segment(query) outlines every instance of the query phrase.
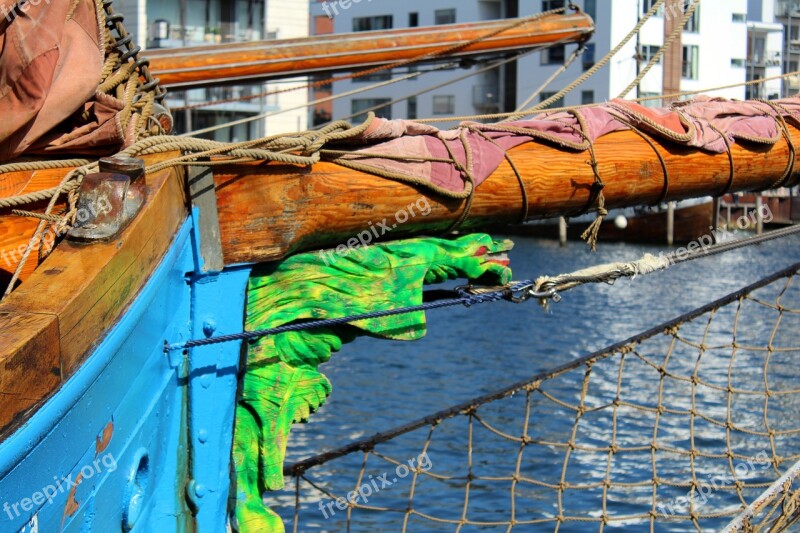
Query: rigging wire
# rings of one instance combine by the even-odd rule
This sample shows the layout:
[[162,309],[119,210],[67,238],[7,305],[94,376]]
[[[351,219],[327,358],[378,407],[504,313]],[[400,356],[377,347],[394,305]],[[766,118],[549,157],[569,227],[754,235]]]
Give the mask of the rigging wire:
[[301,109],[347,97],[387,86],[396,83],[409,80],[420,76],[424,74],[447,69],[457,65],[457,63],[450,62],[425,71],[419,71],[386,81],[376,83],[339,94],[319,99],[293,107],[265,113],[196,130],[181,134],[178,136],[193,136],[239,125],[275,116],[292,111]]
[[[696,95],[714,91],[761,84],[770,81],[780,80],[800,75],[800,70],[770,77],[699,89],[683,91],[676,93],[640,97],[625,100],[631,102],[642,102],[665,99],[678,99],[682,97]],[[443,122],[452,122],[470,120],[483,120],[500,119],[510,117],[521,118],[534,114],[534,110],[526,113],[510,112],[487,114],[468,115],[440,118],[430,118],[416,119],[415,121],[420,123]],[[574,105],[555,108],[549,108],[540,112],[550,114],[568,110],[590,108],[605,105],[601,102],[588,104]]]
[[[408,100],[412,98],[464,80],[494,69],[506,64],[517,60],[535,52],[541,51],[544,47],[537,47],[532,49],[520,52],[511,57],[500,60],[480,69],[455,78],[448,79],[447,81],[425,88],[421,90],[390,101],[386,103],[373,106],[362,111],[345,116],[336,120],[348,120],[371,111],[376,111],[386,106],[393,105]],[[428,119],[432,122],[436,119]],[[333,121],[321,125],[324,126]]]
[[363,320],[462,305],[468,307],[479,304],[505,300],[520,304],[533,298],[545,302],[549,300],[560,301],[560,292],[590,283],[602,283],[611,284],[621,278],[631,278],[665,269],[673,265],[708,257],[800,233],[800,224],[758,236],[679,253],[675,252],[658,258],[649,254],[640,260],[627,263],[616,263],[597,266],[570,274],[509,283],[499,287],[474,288],[470,286],[456,288],[455,297],[406,307],[364,313],[351,316],[292,323],[269,329],[250,331],[171,344],[164,342],[164,353],[169,352],[236,341],[253,340],[286,332],[337,326]]
[[692,2],[690,6],[685,12],[679,24],[677,24],[671,33],[667,38],[659,49],[657,53],[652,56],[647,64],[632,82],[619,94],[618,98],[623,98],[632,90],[639,85],[642,80],[647,74],[660,60],[666,52],[670,49],[672,45],[681,35],[686,24],[693,15],[701,2]]
[[657,0],[651,7],[647,13],[640,19],[635,27],[607,54],[597,63],[575,80],[560,91],[542,102],[532,107],[517,113],[513,113],[507,116],[512,120],[516,117],[524,116],[539,110],[546,108],[582,84],[608,63],[631,39],[637,35],[646,22],[652,18],[663,4],[665,0]]

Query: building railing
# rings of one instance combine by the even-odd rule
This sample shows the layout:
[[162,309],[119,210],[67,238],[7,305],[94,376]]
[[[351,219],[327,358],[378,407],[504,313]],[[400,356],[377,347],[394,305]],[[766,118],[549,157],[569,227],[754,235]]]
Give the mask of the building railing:
[[775,15],[776,17],[781,18],[788,17],[791,9],[792,16],[800,16],[800,1],[796,0],[779,0],[776,6]]

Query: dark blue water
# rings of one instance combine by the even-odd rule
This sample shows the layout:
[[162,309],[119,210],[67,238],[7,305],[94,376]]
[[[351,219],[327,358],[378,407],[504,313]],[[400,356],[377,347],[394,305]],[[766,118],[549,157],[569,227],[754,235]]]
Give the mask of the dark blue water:
[[[307,425],[295,426],[289,442],[287,464],[402,424],[543,372],[636,334],[707,303],[800,260],[800,238],[790,238],[672,267],[667,271],[613,285],[585,286],[565,293],[563,300],[546,311],[533,302],[518,306],[507,302],[428,312],[428,337],[412,343],[361,338],[343,348],[322,370],[335,386],[332,397]],[[555,241],[514,238],[516,245],[510,256],[516,280],[573,271],[603,262],[636,260],[645,252],[659,254],[666,248],[603,243],[594,254],[578,241],[561,248]],[[467,474],[467,417],[443,424],[429,451],[430,473],[458,477]],[[464,482],[421,479],[413,508],[439,517],[460,518],[464,504]],[[512,475],[520,445],[485,430],[476,433],[474,465],[483,464],[483,477]],[[475,482],[467,513],[473,520],[507,522],[510,518],[510,481]],[[568,441],[576,414],[545,401],[529,422],[531,435],[558,442]],[[339,496],[355,488],[363,454],[357,454],[316,468],[308,475]],[[556,489],[526,485],[518,487],[518,520],[553,517],[558,511]],[[523,457],[520,473],[557,483],[563,474],[564,450],[539,446]],[[306,485],[300,499],[307,504],[299,530],[344,531],[347,512],[336,509],[326,518],[317,507],[321,496]],[[605,497],[609,515],[646,513],[652,501],[651,485],[610,490]],[[764,345],[775,325],[775,311],[753,304],[739,324],[739,339]],[[571,483],[599,483],[606,476],[607,454],[575,453],[566,475]],[[500,427],[519,437],[525,410],[524,393],[480,411]],[[650,450],[630,453],[612,467],[614,480],[633,483],[650,481],[653,471]],[[604,500],[601,488],[564,492],[561,505],[567,515],[601,516],[596,502]],[[587,406],[614,400],[619,368],[617,360],[595,370]],[[352,531],[401,531],[403,514],[355,511]],[[723,454],[729,445],[725,429],[696,418],[694,447]],[[618,443],[638,443],[653,436],[653,415],[630,410],[628,424],[615,435]],[[606,415],[586,418],[581,427],[581,441],[603,448],[612,438],[613,421]],[[763,353],[741,351],[735,377],[752,388],[763,381]],[[382,489],[369,505],[406,508],[411,484],[410,476]],[[428,436],[425,428],[382,448],[402,462],[417,455]],[[706,338],[708,346],[730,344],[736,305],[720,312]],[[786,352],[778,353],[769,371],[772,386],[800,381],[800,371]],[[645,396],[654,394],[652,370],[639,358],[626,367],[623,389],[636,394],[638,375],[649,382]],[[659,424],[679,447],[682,440],[691,449],[688,418],[664,413]],[[663,387],[664,403],[691,410],[689,383],[676,381]],[[660,478],[691,479],[688,459],[676,454],[674,465],[667,456],[658,466]],[[720,360],[704,359],[703,377],[723,388],[728,382],[728,361],[722,353]],[[763,421],[763,395],[736,404],[737,416],[756,425]],[[769,410],[797,423],[800,405],[794,395],[776,397]],[[579,397],[583,370],[549,388],[554,395],[572,400]],[[724,421],[727,407],[711,389],[706,406],[703,394],[697,394],[698,409]],[[408,524],[408,531],[455,531],[457,526],[427,521],[414,514]],[[719,507],[739,505],[736,493],[722,491],[699,511],[712,514]],[[800,346],[800,327],[786,328],[790,319],[800,326],[797,315],[786,316],[781,332],[783,346]],[[287,494],[276,497],[290,530],[294,499],[290,480]],[[720,461],[700,457],[695,463],[697,479],[718,471]],[[396,468],[372,458],[362,483]],[[664,357],[672,336],[648,344],[654,360]],[[660,487],[658,501],[670,503],[688,489]],[[658,523],[657,531],[695,531],[690,522]],[[597,531],[599,524],[568,522],[559,531]],[[632,531],[650,530],[645,519],[609,525]],[[686,327],[686,336],[701,340],[707,319]],[[770,481],[771,472],[751,466],[746,479]],[[513,531],[553,531],[554,524],[516,526]],[[800,291],[796,283],[786,296],[800,309]],[[464,528],[460,531],[505,531],[508,527]],[[765,291],[765,298],[774,300],[782,286]],[[797,434],[786,435],[786,445],[799,444]],[[714,528],[727,523],[728,519],[703,523]],[[789,457],[800,450],[780,449],[778,453]],[[752,356],[752,376],[745,359]],[[691,364],[682,373],[691,376]]]

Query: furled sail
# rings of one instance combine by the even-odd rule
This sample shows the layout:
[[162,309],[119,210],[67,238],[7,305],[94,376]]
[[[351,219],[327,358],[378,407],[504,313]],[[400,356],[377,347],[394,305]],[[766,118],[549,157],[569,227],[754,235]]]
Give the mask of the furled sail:
[[23,154],[60,154],[104,155],[113,153],[141,137],[149,131],[160,132],[149,118],[153,112],[151,95],[143,95],[157,89],[143,73],[142,64],[136,56],[138,49],[129,45],[130,39],[111,19],[112,31],[105,26],[108,15],[101,3],[90,0],[34,2],[0,0],[0,10],[5,17],[0,22],[0,131],[0,161],[7,161]]

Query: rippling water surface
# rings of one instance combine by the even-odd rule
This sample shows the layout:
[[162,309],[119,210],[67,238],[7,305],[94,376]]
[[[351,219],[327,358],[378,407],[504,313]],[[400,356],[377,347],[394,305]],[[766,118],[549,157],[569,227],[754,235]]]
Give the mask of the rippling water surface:
[[[530,377],[634,335],[729,293],[800,260],[800,238],[791,238],[673,267],[664,272],[617,284],[582,287],[564,294],[564,300],[546,311],[532,302],[520,306],[506,302],[428,312],[428,337],[412,343],[361,338],[343,348],[322,370],[334,384],[333,396],[308,424],[294,427],[288,448],[287,464],[385,430]],[[510,261],[517,280],[568,272],[598,263],[638,259],[644,252],[661,253],[665,248],[602,243],[596,253],[590,253],[585,244],[574,242],[562,248],[555,241],[516,238]],[[635,484],[653,479],[653,463],[650,450],[632,451],[611,465],[614,480],[632,483],[630,489],[565,491],[560,505],[567,514],[601,517],[597,502],[606,501],[608,515],[633,515],[652,506],[652,486]],[[520,474],[557,484],[563,475],[572,483],[601,484],[606,475],[607,453],[575,453],[564,472],[564,449],[539,445],[522,456]],[[613,439],[622,447],[652,439],[654,412],[620,409],[619,415],[629,419],[615,431],[609,409],[601,416],[586,416],[574,438],[587,446],[605,447]],[[658,429],[677,448],[701,447],[713,454],[740,445],[720,426],[698,419],[691,429],[687,418],[663,412]],[[467,417],[443,424],[430,448],[431,473],[455,477],[467,475]],[[476,451],[472,461],[484,477],[512,475],[520,445],[486,430],[475,433]],[[729,409],[713,386],[727,387],[730,349],[710,350],[703,360],[702,375],[711,386],[697,395],[695,408],[714,420],[725,420]],[[414,509],[434,515],[461,518],[465,499],[464,482],[421,479]],[[475,482],[466,515],[477,520],[507,522],[511,515],[510,481]],[[567,442],[574,425],[575,412],[546,401],[534,409],[529,432],[544,441]],[[517,488],[515,511],[519,520],[552,517],[559,513],[556,489],[522,484]],[[362,453],[313,469],[313,479],[325,489],[341,495],[356,487]],[[659,405],[653,394],[653,369],[639,359],[629,359],[620,387],[640,405]],[[775,326],[775,311],[755,304],[742,310],[738,338],[744,346],[750,337],[763,348]],[[509,428],[518,438],[525,411],[525,394],[486,407],[482,414],[492,428]],[[608,361],[594,368],[587,408],[612,403],[618,387],[619,363]],[[298,530],[343,531],[346,510],[326,518],[318,508],[321,494],[302,492],[304,521]],[[764,383],[763,352],[742,350],[731,383],[746,388],[750,382]],[[400,531],[404,515],[356,510],[352,531]],[[800,404],[794,394],[775,398],[769,407],[771,427],[798,428]],[[800,364],[781,351],[768,371],[771,386],[787,389],[800,381]],[[736,423],[753,429],[764,423],[764,395],[736,397]],[[731,344],[736,304],[721,311],[705,334],[707,346]],[[411,477],[398,480],[370,499],[373,506],[407,508]],[[677,410],[691,410],[691,382],[665,381],[663,402]],[[384,449],[403,461],[419,453],[428,433],[426,429],[396,440]],[[686,481],[692,462],[679,455],[658,461],[658,477]],[[547,391],[558,398],[579,399],[584,372],[580,370],[560,379]],[[718,459],[698,457],[694,464],[696,479],[709,479],[724,466]],[[409,531],[455,531],[454,524],[439,524],[411,516]],[[730,491],[699,510],[705,514],[739,504],[737,493]],[[776,346],[800,346],[800,327],[782,328]],[[698,357],[675,358],[669,369],[690,377]],[[646,344],[654,359],[663,358],[673,337],[666,336]],[[278,496],[280,515],[292,521],[294,493]],[[362,481],[370,481],[385,471],[395,473],[395,465],[371,463]],[[701,340],[709,320],[703,319],[681,331],[688,337]],[[686,488],[659,488],[659,501],[668,502],[688,492]],[[746,480],[767,483],[771,472],[751,465]],[[631,531],[650,530],[646,519],[610,524]],[[597,531],[597,524],[569,522],[560,531]],[[772,442],[775,447],[800,445],[800,437],[793,433]],[[695,531],[690,522],[658,525],[662,531]],[[516,526],[513,531],[553,531],[551,524]],[[800,280],[786,294],[800,308]],[[479,528],[464,527],[461,531],[506,531],[506,526]],[[787,456],[800,453],[800,447],[771,450]],[[764,294],[773,302],[783,284]],[[704,523],[717,528],[728,520]],[[785,318],[800,326],[796,314]]]

